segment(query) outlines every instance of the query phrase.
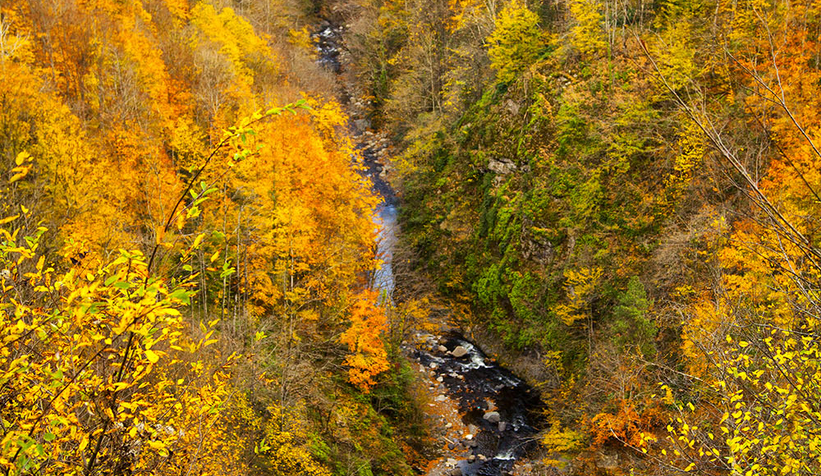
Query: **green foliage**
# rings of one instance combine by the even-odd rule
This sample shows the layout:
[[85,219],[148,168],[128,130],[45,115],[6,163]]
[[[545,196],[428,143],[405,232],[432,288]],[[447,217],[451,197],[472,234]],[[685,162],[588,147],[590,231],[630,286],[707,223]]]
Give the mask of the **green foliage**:
[[[706,474],[817,473],[818,447],[817,370],[817,300],[818,162],[819,9],[817,5],[741,2],[663,1],[647,6],[587,0],[541,4],[540,18],[517,1],[500,11],[491,35],[463,28],[477,8],[476,2],[451,2],[457,27],[407,39],[419,50],[434,44],[449,53],[414,57],[428,59],[423,68],[396,69],[397,83],[429,87],[435,97],[436,82],[419,82],[426,74],[456,77],[460,67],[444,59],[478,36],[486,42],[489,64],[496,73],[495,83],[478,74],[464,89],[477,91],[468,110],[429,107],[422,116],[396,117],[390,126],[408,137],[398,184],[405,200],[401,216],[403,231],[440,290],[453,300],[472,307],[471,321],[496,333],[506,346],[550,356],[545,369],[562,362],[560,399],[574,404],[566,413],[590,426],[593,446],[620,442],[642,451],[669,450],[658,454],[666,462]],[[659,379],[676,383],[692,414],[669,426],[677,438],[672,442],[654,441],[667,417],[647,383]],[[574,451],[584,443],[557,425],[545,443],[559,450]],[[633,461],[637,473],[652,473],[655,460]],[[736,330],[748,337],[737,345]]]
[[645,289],[638,277],[632,276],[629,281],[626,290],[620,294],[613,312],[612,330],[614,334],[613,341],[622,351],[639,350],[644,356],[653,357],[655,353],[653,342],[657,329],[649,314],[653,302],[647,298]]
[[511,273],[510,280],[511,282],[509,294],[509,299],[515,316],[519,319],[526,322],[535,320],[537,317],[537,312],[540,302],[540,292],[541,284],[539,278],[529,272],[523,274],[518,271]]

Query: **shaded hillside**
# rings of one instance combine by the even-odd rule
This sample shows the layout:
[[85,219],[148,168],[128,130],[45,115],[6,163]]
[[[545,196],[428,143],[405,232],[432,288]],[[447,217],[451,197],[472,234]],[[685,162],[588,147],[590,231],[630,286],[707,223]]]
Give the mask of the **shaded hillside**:
[[[552,389],[545,394],[557,424],[545,440],[547,448],[580,453],[570,466],[581,474],[619,472],[599,455],[622,447],[622,470],[634,465],[649,475],[688,468],[711,474],[732,472],[812,474],[817,469],[818,426],[814,401],[819,385],[813,356],[817,349],[817,236],[819,160],[817,145],[818,10],[811,4],[699,2],[570,2],[361,2],[355,51],[373,96],[374,119],[393,131],[405,150],[394,160],[394,180],[402,196],[401,224],[420,266],[452,301],[470,311],[464,322],[503,340],[509,354],[531,358],[532,377]],[[654,458],[636,458],[648,450]]]

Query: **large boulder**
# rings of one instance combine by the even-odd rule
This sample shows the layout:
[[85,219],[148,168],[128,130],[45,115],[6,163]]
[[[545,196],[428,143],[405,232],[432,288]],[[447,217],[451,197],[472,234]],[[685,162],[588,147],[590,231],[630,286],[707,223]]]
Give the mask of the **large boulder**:
[[506,175],[516,171],[517,167],[511,160],[506,158],[496,159],[491,158],[488,163],[488,168],[493,172],[499,175]]
[[454,357],[459,358],[463,357],[468,354],[468,352],[466,348],[460,345],[455,348],[451,353]]
[[499,413],[495,411],[489,411],[491,412],[486,412],[483,417],[484,419],[490,423],[495,424],[500,422],[501,418]]

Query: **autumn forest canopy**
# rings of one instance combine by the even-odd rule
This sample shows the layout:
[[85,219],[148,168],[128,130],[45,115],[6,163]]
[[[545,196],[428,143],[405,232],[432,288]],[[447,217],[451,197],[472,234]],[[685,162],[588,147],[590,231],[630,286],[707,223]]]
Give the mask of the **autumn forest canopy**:
[[[0,471],[6,475],[463,475],[482,467],[513,475],[821,475],[821,3],[754,0],[543,0],[7,0],[0,5]],[[446,391],[418,361],[419,335],[462,333],[527,382],[537,396],[526,452],[478,455],[472,434],[456,442],[438,412]],[[483,452],[491,436],[514,431],[502,407],[481,429],[470,423]],[[385,202],[398,209],[395,240],[386,241]],[[461,448],[474,459],[443,469],[440,460]],[[473,409],[459,408],[466,425]]]

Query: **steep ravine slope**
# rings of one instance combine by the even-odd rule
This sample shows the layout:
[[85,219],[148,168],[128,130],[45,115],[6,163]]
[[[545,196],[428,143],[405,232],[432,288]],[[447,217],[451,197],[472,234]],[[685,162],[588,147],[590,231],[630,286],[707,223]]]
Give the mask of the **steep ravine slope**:
[[[423,470],[430,476],[453,475],[532,475],[532,465],[527,458],[537,444],[535,439],[542,405],[538,393],[519,378],[499,365],[448,323],[442,322],[436,334],[419,329],[411,330],[402,348],[416,373],[425,413],[425,423],[434,438],[432,455],[437,455]],[[393,296],[395,286],[403,286],[392,273],[393,247],[397,245],[396,210],[401,206],[386,178],[387,173],[385,160],[390,144],[385,134],[365,128],[371,123],[361,115],[366,112],[361,100],[352,96],[352,91],[356,91],[356,84],[345,80],[346,60],[344,26],[333,20],[326,19],[321,21],[313,35],[317,50],[319,63],[337,74],[343,103],[347,104],[351,118],[351,131],[376,191],[383,199],[378,209],[379,245],[378,253],[385,263],[375,277],[375,287],[386,296]]]

